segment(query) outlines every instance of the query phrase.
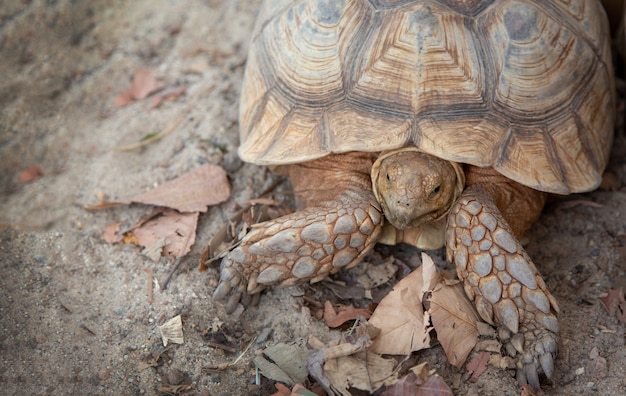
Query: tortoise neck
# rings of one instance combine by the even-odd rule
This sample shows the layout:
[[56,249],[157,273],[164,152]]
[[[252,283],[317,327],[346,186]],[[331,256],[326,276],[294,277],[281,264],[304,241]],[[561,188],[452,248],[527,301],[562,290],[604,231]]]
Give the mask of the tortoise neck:
[[330,201],[341,195],[349,195],[353,197],[361,196],[367,193],[371,194],[372,187],[370,177],[370,170],[378,153],[354,152],[341,154],[332,154],[316,160],[289,166],[289,177],[293,187],[298,209],[312,206],[316,206],[325,201]]

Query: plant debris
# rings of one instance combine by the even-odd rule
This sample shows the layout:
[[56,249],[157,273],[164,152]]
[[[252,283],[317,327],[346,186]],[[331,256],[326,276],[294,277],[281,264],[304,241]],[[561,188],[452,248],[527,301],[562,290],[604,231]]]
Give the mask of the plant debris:
[[424,264],[395,285],[393,290],[379,303],[368,323],[382,330],[381,334],[374,341],[369,350],[382,354],[407,355],[414,351],[430,347],[430,315],[424,310],[422,302],[425,293],[432,288],[429,284],[436,282],[436,278],[425,279]]
[[173,318],[162,324],[159,329],[164,347],[167,347],[168,343],[171,342],[177,344],[184,344],[184,339],[182,325],[182,320],[180,315],[178,315]]
[[141,253],[157,262],[160,256],[171,257],[177,258],[186,255],[190,250],[195,241],[198,212],[184,213],[179,213],[173,209],[157,209],[157,210],[150,215],[149,219],[141,222],[130,231],[136,238],[139,245],[146,248]]
[[137,244],[145,248],[141,253],[157,262],[161,256],[178,258],[187,254],[194,243],[199,212],[205,212],[209,206],[226,201],[230,195],[230,185],[225,171],[220,166],[205,164],[177,178],[162,184],[156,188],[147,192],[126,200],[115,202],[102,202],[96,205],[84,207],[89,210],[102,209],[123,204],[138,203],[155,205],[160,207],[123,234],[119,236],[120,222],[115,222],[105,227],[103,238],[109,243],[115,243],[120,242]]
[[327,300],[324,305],[324,315],[323,315],[326,325],[331,328],[339,327],[348,321],[357,319],[358,318],[368,319],[371,315],[371,310],[360,308],[356,308],[350,305],[340,305],[337,312],[331,302]]
[[342,340],[337,339],[325,344],[313,337],[309,338],[309,344],[318,350],[310,356],[307,366],[310,373],[324,388],[329,395],[337,394],[345,396],[351,395],[348,388],[355,388],[371,393],[385,385],[395,382],[397,375],[395,369],[396,363],[394,359],[388,359],[370,351],[368,348],[371,344],[371,340],[379,332],[372,326],[363,322],[355,327],[354,336],[346,337]]
[[22,183],[26,183],[31,182],[40,178],[44,176],[43,169],[38,165],[31,165],[19,173],[19,179]]
[[295,342],[289,344],[281,343],[271,346],[263,350],[263,354],[255,357],[253,361],[256,366],[260,371],[262,375],[270,379],[287,384],[289,386],[304,382],[308,376],[307,366],[306,368],[307,361],[312,352],[308,350],[299,342]]
[[490,358],[490,354],[486,352],[481,352],[469,362],[466,367],[468,371],[472,373],[470,381],[476,382],[481,374],[485,372],[487,368],[487,364]]
[[[374,340],[370,350],[383,354],[406,355],[414,351],[430,347],[430,331],[434,329],[451,364],[460,368],[478,341],[478,328],[479,318],[473,306],[467,298],[460,283],[445,281],[439,274],[432,260],[426,253],[422,253],[422,265],[398,283],[390,293],[379,303],[368,323],[381,329],[381,335]],[[424,310],[424,302],[429,302],[429,308]]]
[[113,100],[114,107],[123,107],[136,100],[144,99],[151,94],[163,88],[164,84],[156,79],[154,70],[149,68],[137,68],[134,72],[131,87],[118,95]]
[[600,300],[610,316],[614,316],[618,318],[621,324],[626,324],[626,301],[624,292],[621,287],[617,289],[609,289],[599,297]]

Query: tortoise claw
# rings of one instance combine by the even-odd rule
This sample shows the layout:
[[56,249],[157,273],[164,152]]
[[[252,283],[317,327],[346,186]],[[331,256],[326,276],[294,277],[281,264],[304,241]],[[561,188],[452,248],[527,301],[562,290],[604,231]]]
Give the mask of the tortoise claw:
[[532,363],[525,364],[523,370],[524,376],[524,380],[534,389],[539,389],[539,378],[537,368],[535,362],[530,362]]
[[224,281],[220,282],[213,294],[213,299],[217,301],[223,301],[230,292],[232,288],[228,282],[222,282]]
[[[523,350],[517,354],[518,358],[517,363],[517,378],[519,385],[529,384],[532,388],[537,389],[540,387],[539,374],[543,373],[551,381],[554,375],[554,361],[557,351],[557,335],[549,330],[543,329],[523,333],[518,333],[516,336],[522,335],[524,340]],[[508,341],[512,344],[514,337]],[[538,337],[536,333],[540,333]],[[518,342],[520,337],[517,337]],[[513,348],[508,348],[509,351]]]
[[551,380],[554,374],[554,358],[552,354],[553,353],[545,353],[538,357],[541,364],[541,368],[542,368],[546,376]]
[[235,311],[240,302],[245,306],[248,299],[246,298],[245,287],[243,283],[244,278],[234,266],[233,260],[229,254],[222,260],[220,274],[220,281],[213,294],[213,299],[220,302],[224,303],[225,311],[229,314]]
[[233,313],[237,307],[242,297],[242,293],[240,292],[236,292],[232,294],[231,294],[227,302],[224,307],[226,312],[229,314]]

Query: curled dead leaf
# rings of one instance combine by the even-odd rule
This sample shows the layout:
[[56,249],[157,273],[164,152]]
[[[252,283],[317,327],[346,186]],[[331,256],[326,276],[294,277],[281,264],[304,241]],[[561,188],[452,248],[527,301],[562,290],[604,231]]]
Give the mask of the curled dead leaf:
[[360,308],[356,308],[350,305],[344,305],[340,306],[338,312],[336,311],[331,302],[327,300],[324,305],[324,319],[327,326],[333,328],[339,327],[348,321],[355,320],[360,317],[367,319],[371,316],[371,312],[367,309]]
[[[434,329],[437,333],[437,338],[443,348],[450,363],[458,368],[461,367],[478,341],[479,334],[477,324],[480,320],[474,306],[467,297],[461,284],[457,283],[451,286],[442,282],[432,292],[429,296],[430,306],[429,311]],[[423,266],[435,268],[429,256],[423,254],[422,259]]]
[[395,382],[396,376],[395,369],[396,363],[394,359],[388,359],[364,349],[370,342],[370,330],[367,324],[363,323],[357,327],[357,337],[351,342],[336,340],[330,342],[311,355],[307,366],[311,375],[323,386],[328,394],[351,395],[348,388],[355,388],[371,393],[385,385]]
[[624,292],[621,287],[617,289],[610,289],[605,292],[601,294],[600,298],[599,298],[602,304],[607,311],[610,316],[614,316],[618,318],[622,324],[626,324],[626,300]]
[[149,219],[141,222],[132,229],[132,233],[137,239],[138,244],[148,249],[144,251],[150,256],[158,258],[154,253],[156,250],[160,250],[162,256],[177,257],[181,257],[188,253],[195,241],[198,216],[199,212],[187,213],[180,213],[171,209],[164,209],[153,212]]
[[422,265],[395,285],[393,289],[379,304],[368,322],[381,330],[381,334],[374,340],[370,350],[377,353],[383,354],[406,355],[414,351],[430,347],[430,315],[424,311],[422,303],[425,289],[436,281],[439,275],[428,268],[426,272],[429,278],[425,280],[423,272],[424,266]]
[[178,315],[159,326],[159,330],[161,334],[163,345],[167,346],[169,342],[180,344],[184,343],[183,331],[182,326],[182,320],[180,315]]

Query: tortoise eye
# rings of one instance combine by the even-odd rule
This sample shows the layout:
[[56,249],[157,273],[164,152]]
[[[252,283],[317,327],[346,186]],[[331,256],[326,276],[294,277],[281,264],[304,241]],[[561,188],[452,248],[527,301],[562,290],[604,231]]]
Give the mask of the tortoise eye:
[[437,185],[431,192],[429,195],[430,200],[431,199],[434,199],[438,194],[441,190],[441,185]]

